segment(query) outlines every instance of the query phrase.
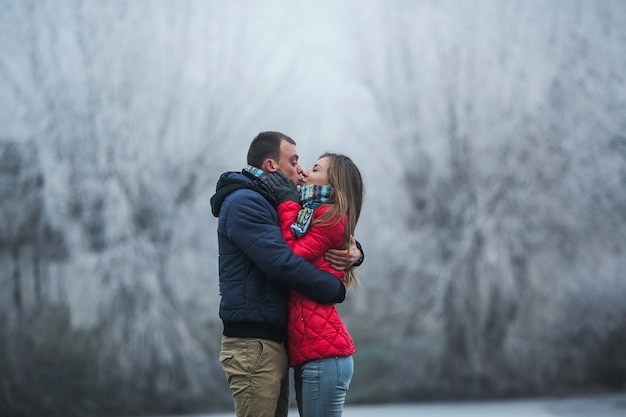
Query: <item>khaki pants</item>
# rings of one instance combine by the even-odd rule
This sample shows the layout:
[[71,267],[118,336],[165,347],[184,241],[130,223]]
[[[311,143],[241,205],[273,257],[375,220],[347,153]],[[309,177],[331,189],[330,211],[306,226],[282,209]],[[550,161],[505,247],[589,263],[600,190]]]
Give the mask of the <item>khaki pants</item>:
[[257,338],[238,338],[223,336],[220,356],[220,360],[232,393],[237,417],[287,417],[289,401],[289,369],[286,348],[283,343]]

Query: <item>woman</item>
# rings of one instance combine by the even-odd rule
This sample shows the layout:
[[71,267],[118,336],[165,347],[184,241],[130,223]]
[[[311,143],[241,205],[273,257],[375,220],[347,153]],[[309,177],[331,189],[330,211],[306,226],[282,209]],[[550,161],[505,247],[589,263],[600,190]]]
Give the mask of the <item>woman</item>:
[[[345,248],[349,247],[361,211],[363,195],[363,185],[360,172],[351,159],[341,154],[324,153],[303,179],[300,190],[301,204],[288,200],[281,203],[278,208],[283,235],[295,253],[303,257],[317,267],[332,273],[348,287],[358,283],[353,267],[345,271],[334,270],[324,258],[324,253],[330,249]],[[318,417],[341,416],[347,392],[353,373],[353,355],[357,350],[334,305],[321,305],[295,291],[291,291],[289,297],[288,347],[290,364],[294,369],[296,400],[301,417]]]

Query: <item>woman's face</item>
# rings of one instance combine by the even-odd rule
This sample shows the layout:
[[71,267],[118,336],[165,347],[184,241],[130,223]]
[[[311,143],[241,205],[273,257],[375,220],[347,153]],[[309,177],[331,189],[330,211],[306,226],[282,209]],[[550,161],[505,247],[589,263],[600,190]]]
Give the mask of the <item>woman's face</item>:
[[330,162],[330,157],[323,157],[316,162],[311,170],[306,171],[305,176],[303,181],[303,185],[329,185],[328,173],[328,169]]

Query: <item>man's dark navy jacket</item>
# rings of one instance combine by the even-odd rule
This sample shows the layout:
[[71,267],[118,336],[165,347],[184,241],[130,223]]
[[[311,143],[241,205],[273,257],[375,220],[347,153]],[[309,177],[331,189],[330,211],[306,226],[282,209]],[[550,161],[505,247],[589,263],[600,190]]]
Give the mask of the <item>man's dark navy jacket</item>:
[[224,335],[235,337],[255,337],[283,341],[286,337],[287,311],[287,289],[292,288],[323,304],[342,302],[345,297],[345,287],[333,275],[315,268],[302,258],[294,254],[282,236],[277,213],[272,197],[260,181],[237,172],[229,172],[222,175],[218,181],[215,194],[211,199],[212,212],[218,219],[219,269],[219,282],[221,297],[219,314],[224,324]]

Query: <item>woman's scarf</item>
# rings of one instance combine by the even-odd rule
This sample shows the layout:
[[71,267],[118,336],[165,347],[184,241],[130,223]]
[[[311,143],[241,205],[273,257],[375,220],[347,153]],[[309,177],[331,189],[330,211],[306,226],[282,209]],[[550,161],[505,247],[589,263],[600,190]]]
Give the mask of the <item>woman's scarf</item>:
[[[299,212],[295,222],[290,227],[295,236],[299,238],[303,236],[306,232],[311,223],[315,209],[321,204],[326,202],[330,195],[332,188],[330,185],[309,185],[300,187],[300,201],[302,208]],[[260,169],[251,165],[247,165],[242,171],[255,179],[255,183],[267,193],[274,197],[272,190],[266,183],[267,173]]]
[[332,187],[328,185],[309,185],[300,187],[300,197],[302,208],[299,212],[296,220],[290,227],[291,230],[297,238],[302,237],[306,232],[311,222],[316,207],[327,201],[331,193]]

